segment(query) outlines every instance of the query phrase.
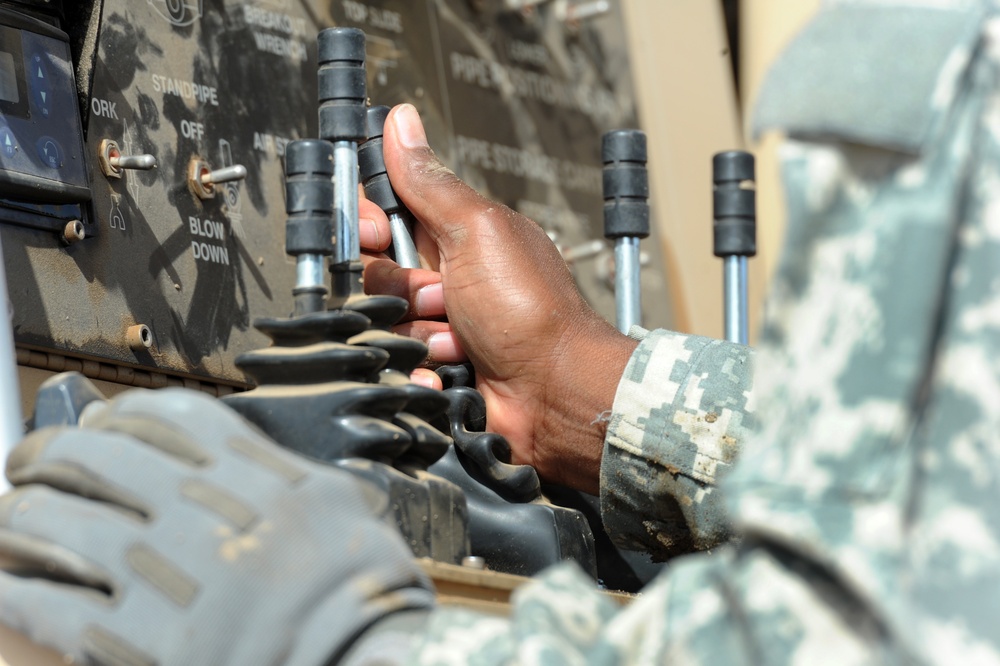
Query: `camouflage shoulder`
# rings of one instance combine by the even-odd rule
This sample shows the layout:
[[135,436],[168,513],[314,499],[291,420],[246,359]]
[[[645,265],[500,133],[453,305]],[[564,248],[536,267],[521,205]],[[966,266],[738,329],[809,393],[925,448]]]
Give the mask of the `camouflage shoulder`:
[[929,662],[954,663],[975,654],[986,663],[1000,663],[1000,640],[993,624],[983,620],[995,602],[997,545],[1000,541],[997,482],[982,471],[996,468],[996,408],[989,387],[997,386],[997,339],[996,308],[998,140],[997,133],[998,18],[981,21],[972,7],[987,3],[956,3],[954,8],[925,9],[923,29],[907,33],[902,12],[894,31],[914,42],[909,50],[922,52],[904,95],[890,88],[875,93],[861,73],[871,62],[864,48],[825,66],[857,70],[859,109],[874,95],[910,129],[880,124],[878,115],[841,130],[824,111],[811,116],[805,139],[788,144],[782,158],[789,224],[788,239],[772,287],[761,338],[761,432],[726,485],[734,519],[747,538],[780,542],[825,571],[877,611],[888,631],[907,638]]

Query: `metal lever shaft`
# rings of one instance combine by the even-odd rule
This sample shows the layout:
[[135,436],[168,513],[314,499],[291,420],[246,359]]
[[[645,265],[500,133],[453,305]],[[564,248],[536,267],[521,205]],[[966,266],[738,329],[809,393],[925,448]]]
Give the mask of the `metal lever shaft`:
[[108,159],[111,166],[117,169],[138,170],[151,170],[157,166],[157,161],[154,155],[147,154],[124,156],[113,156]]
[[319,119],[320,137],[334,144],[334,250],[331,266],[334,299],[342,301],[361,291],[360,243],[358,233],[358,143],[366,139],[365,106],[367,97],[365,62],[365,33],[358,28],[337,28],[324,29],[319,36]]
[[756,254],[756,202],[755,191],[743,185],[753,183],[755,177],[754,157],[745,151],[729,151],[717,154],[713,158],[713,204],[714,212],[713,235],[715,256],[722,258],[724,263],[724,336],[726,340],[749,345],[748,287],[748,258]]
[[402,268],[420,268],[420,261],[412,238],[413,216],[396,194],[388,177],[383,151],[383,134],[385,121],[390,109],[386,106],[378,106],[367,109],[367,141],[359,147],[360,174],[365,190],[366,197],[380,207],[388,216],[395,260]]
[[639,241],[649,235],[648,176],[646,167],[647,145],[645,134],[638,130],[616,130],[604,134],[602,146],[605,237],[615,242],[615,288],[617,323],[618,329],[626,335],[633,325],[642,325]]
[[248,174],[246,167],[242,165],[235,165],[214,170],[201,174],[200,180],[203,185],[212,185],[245,180]]

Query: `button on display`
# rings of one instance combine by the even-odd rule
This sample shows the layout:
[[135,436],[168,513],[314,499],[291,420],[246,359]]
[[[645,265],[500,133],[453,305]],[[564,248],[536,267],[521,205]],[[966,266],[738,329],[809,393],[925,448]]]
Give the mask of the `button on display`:
[[17,151],[17,145],[16,138],[11,130],[7,127],[0,127],[0,151],[6,158],[13,158]]
[[57,169],[62,165],[63,158],[62,149],[56,140],[47,136],[41,136],[36,143],[38,155],[44,165],[50,168]]
[[35,54],[32,57],[28,75],[34,95],[34,101],[43,117],[48,117],[50,112],[49,110],[52,95],[49,75],[46,69],[44,60],[40,54]]

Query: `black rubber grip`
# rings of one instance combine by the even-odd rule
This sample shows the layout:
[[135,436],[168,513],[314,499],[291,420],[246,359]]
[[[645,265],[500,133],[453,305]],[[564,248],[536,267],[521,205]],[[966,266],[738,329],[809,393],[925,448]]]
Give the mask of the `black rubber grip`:
[[367,140],[359,147],[358,154],[361,180],[365,190],[366,197],[377,205],[388,215],[406,211],[405,206],[397,196],[388,178],[383,151],[383,132],[385,121],[390,110],[388,106],[376,106],[368,109],[366,117],[367,133]]
[[713,156],[713,237],[714,253],[717,257],[740,256],[756,256],[756,194],[754,189],[745,187],[744,183],[752,183],[755,179],[754,155],[744,151],[727,151]]
[[366,116],[366,138],[369,140],[382,138],[384,133],[384,126],[391,109],[388,105],[371,106],[367,111]]
[[647,143],[645,134],[639,130],[615,130],[605,134],[602,141],[603,183],[605,237],[611,239],[626,237],[646,238],[650,233],[649,192],[648,175],[646,167],[647,155]]
[[290,142],[286,148],[285,160],[286,166],[286,210],[288,217],[286,228],[286,251],[289,255],[310,254],[332,255],[333,212],[334,196],[331,177],[333,173],[333,145],[327,141],[309,139]]
[[366,138],[365,123],[365,109],[367,97],[365,63],[365,33],[359,29],[338,27],[324,30],[320,33],[318,43],[319,77],[319,128],[321,138],[331,141],[362,141]]
[[333,159],[334,151],[333,146],[330,142],[317,139],[303,139],[289,142],[286,146],[285,155],[286,174],[290,175],[314,173],[320,175],[332,176],[334,172]]

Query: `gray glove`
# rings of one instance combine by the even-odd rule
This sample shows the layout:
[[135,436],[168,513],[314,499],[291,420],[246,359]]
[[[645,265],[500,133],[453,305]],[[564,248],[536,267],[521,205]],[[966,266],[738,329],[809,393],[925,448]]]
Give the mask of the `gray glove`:
[[361,632],[382,618],[400,611],[429,608],[434,603],[430,585],[391,526],[373,516],[383,498],[340,469],[318,465],[278,447],[224,405],[202,394],[179,389],[129,392],[107,404],[89,407],[82,428],[47,428],[29,435],[11,455],[6,473],[17,489],[0,498],[0,622],[85,664],[325,664],[338,658]]

